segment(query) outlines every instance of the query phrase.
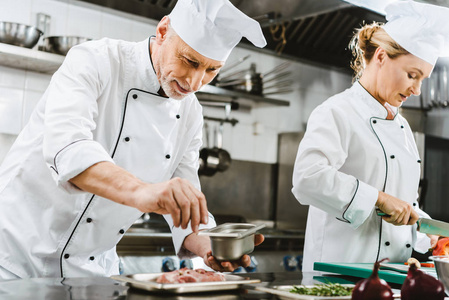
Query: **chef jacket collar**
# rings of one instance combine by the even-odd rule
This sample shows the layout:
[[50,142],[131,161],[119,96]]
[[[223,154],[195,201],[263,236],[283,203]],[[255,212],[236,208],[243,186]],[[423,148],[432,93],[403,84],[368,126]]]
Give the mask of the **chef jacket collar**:
[[[372,117],[375,117],[385,119],[387,118],[388,114],[387,108],[384,106],[365,89],[359,82],[360,81],[356,81],[353,85],[353,88],[355,92],[363,103],[364,103],[369,107],[371,114],[372,112]],[[395,115],[395,118],[398,113],[398,108],[390,105],[389,107],[394,111]]]
[[158,80],[153,64],[150,53],[150,41],[153,36],[145,40],[136,44],[135,51],[137,59],[137,65],[143,67],[138,67],[137,71],[143,85],[143,89],[149,92],[157,94],[161,87]]

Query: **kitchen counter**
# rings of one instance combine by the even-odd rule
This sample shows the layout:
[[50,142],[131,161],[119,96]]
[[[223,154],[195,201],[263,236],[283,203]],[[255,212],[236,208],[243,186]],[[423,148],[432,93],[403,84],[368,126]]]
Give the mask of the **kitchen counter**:
[[[277,299],[275,296],[254,290],[252,286],[245,287],[240,290],[198,294],[166,295],[151,293],[131,288],[120,282],[104,277],[96,278],[46,278],[24,279],[4,281],[0,281],[0,299],[5,299],[9,300],[18,299],[49,300],[73,299],[80,300],[113,299],[122,300],[144,300],[167,299],[165,300],[196,299]],[[241,275],[253,279],[260,279],[262,283],[256,284],[267,287],[278,285],[286,285],[313,284],[326,282],[353,283],[357,282],[359,278],[344,276],[325,274],[318,272],[303,273],[299,272],[281,272],[277,273],[252,273]],[[394,288],[398,290],[399,286],[392,286]]]

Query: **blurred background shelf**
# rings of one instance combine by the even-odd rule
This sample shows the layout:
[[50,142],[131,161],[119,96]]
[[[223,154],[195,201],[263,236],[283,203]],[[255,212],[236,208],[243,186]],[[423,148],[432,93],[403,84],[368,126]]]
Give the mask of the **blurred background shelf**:
[[0,65],[15,68],[38,72],[43,73],[52,73],[56,71],[60,66],[64,60],[65,56],[16,46],[2,43],[0,43]]
[[221,96],[225,97],[238,98],[250,100],[255,101],[253,102],[263,103],[280,106],[288,106],[290,105],[289,101],[269,98],[267,98],[261,95],[257,95],[249,93],[226,89],[210,85],[204,85],[197,93],[203,94],[207,94]]

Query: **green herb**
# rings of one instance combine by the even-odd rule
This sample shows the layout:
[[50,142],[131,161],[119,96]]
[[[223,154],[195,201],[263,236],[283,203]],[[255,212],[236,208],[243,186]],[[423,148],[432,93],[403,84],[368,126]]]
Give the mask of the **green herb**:
[[341,285],[337,283],[333,284],[318,284],[312,287],[298,286],[294,286],[289,292],[299,294],[305,295],[324,296],[348,296],[352,294],[353,287],[346,287]]

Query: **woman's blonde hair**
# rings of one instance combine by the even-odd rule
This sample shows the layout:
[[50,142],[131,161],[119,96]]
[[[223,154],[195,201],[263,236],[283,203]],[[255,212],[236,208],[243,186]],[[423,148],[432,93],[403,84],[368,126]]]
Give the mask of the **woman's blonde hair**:
[[361,28],[356,30],[349,44],[349,49],[352,51],[353,59],[351,63],[351,68],[355,71],[353,81],[357,80],[361,77],[366,66],[371,60],[377,48],[380,47],[385,50],[388,56],[393,59],[401,55],[409,54],[409,52],[403,48],[390,37],[382,27],[382,23],[374,22],[371,24],[366,24]]

